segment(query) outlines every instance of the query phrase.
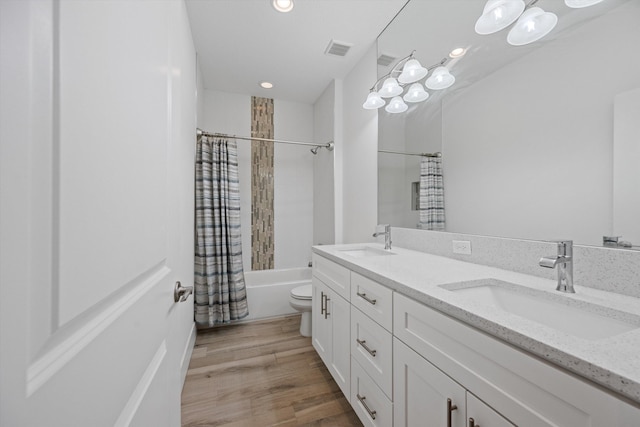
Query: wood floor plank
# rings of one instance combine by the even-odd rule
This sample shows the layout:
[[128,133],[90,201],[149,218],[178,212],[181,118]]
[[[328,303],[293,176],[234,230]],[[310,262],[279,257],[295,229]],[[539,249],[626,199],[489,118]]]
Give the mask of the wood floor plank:
[[199,330],[182,394],[182,425],[186,427],[237,427],[362,426],[355,413],[313,348],[310,339],[299,335],[299,315],[262,321],[245,323],[205,330]]

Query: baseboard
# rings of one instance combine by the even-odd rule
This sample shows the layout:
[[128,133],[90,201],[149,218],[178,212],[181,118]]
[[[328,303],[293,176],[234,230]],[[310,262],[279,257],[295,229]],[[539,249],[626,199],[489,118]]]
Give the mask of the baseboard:
[[181,389],[184,385],[189,365],[195,344],[197,332],[195,321],[192,326],[188,340],[184,350],[181,362]]

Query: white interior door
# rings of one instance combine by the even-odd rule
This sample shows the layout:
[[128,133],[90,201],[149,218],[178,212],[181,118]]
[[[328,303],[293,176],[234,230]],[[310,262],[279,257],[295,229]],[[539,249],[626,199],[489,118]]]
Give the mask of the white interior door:
[[110,426],[114,425],[177,426],[180,419],[180,390],[195,335],[192,296],[185,303],[173,303],[173,286],[178,279],[187,287],[193,284],[193,158],[195,135],[195,56],[183,1],[54,1],[0,1],[1,60],[0,245],[0,424],[10,426]]

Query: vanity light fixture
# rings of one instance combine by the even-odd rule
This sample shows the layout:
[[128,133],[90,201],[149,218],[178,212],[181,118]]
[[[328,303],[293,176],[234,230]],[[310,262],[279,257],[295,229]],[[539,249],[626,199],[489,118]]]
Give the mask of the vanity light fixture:
[[402,72],[398,77],[398,81],[405,84],[412,83],[422,79],[428,74],[428,70],[422,66],[418,60],[414,59],[409,59],[405,64]]
[[384,82],[382,88],[378,92],[379,96],[383,98],[389,98],[394,97],[400,95],[403,91],[398,82],[395,78],[389,77]]
[[259,83],[260,86],[265,89],[269,89],[273,88],[273,84],[269,82],[265,81]]
[[481,15],[476,22],[475,26],[475,30],[478,34],[485,35],[497,32],[507,27],[517,20],[524,10],[526,6],[524,0],[488,0]]
[[426,91],[421,83],[413,83],[407,92],[403,97],[404,101],[411,103],[415,103],[424,101],[429,97],[429,93]]
[[515,46],[519,46],[531,43],[540,39],[546,35],[556,26],[558,19],[556,15],[550,12],[546,12],[542,9],[538,7],[531,7],[524,12],[509,32],[507,38],[508,43]]
[[435,69],[430,77],[426,80],[425,85],[428,88],[434,90],[440,90],[445,89],[451,86],[455,81],[455,76],[451,75],[448,69],[444,66],[440,66]]
[[408,108],[408,107],[400,96],[395,96],[385,108],[386,111],[392,114],[405,112]]
[[[426,68],[422,66],[418,60],[414,58],[415,50],[410,55],[398,61],[389,73],[377,80],[371,89],[363,105],[363,109],[377,109],[385,106],[386,102],[383,98],[392,98],[384,110],[390,113],[401,113],[407,111],[408,107],[405,102],[412,103],[422,102],[429,98],[429,94],[420,82],[433,70],[434,75],[426,80],[434,79],[433,89],[443,89],[452,85],[455,79],[443,65],[451,58],[444,58],[438,63]],[[461,48],[455,50],[462,56],[465,50]],[[404,87],[411,84],[406,92]],[[382,87],[378,87],[382,81]],[[430,88],[429,84],[424,84]]]
[[[519,46],[535,42],[548,34],[556,26],[558,19],[554,13],[546,12],[538,7],[533,7],[539,0],[532,0],[527,4],[522,0],[488,0],[481,15],[476,22],[475,31],[482,35],[491,34],[501,30],[516,22],[509,32],[507,39],[508,43],[515,46]],[[604,0],[564,0],[565,5],[571,8],[582,8],[591,6],[599,3]]]
[[604,0],[565,0],[566,7],[567,6],[571,8],[581,8],[588,7],[594,5],[603,1]]
[[293,9],[294,5],[294,4],[293,0],[272,0],[272,5],[276,11],[284,13],[289,12]]

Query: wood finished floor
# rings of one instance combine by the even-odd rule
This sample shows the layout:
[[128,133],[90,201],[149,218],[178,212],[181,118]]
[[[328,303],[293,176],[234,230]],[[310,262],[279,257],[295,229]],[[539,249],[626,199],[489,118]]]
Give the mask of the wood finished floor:
[[264,427],[271,426],[291,427],[296,426],[363,426],[312,346],[311,339],[299,335],[300,316],[291,316],[276,319],[228,326],[198,332],[182,395],[182,426]]

